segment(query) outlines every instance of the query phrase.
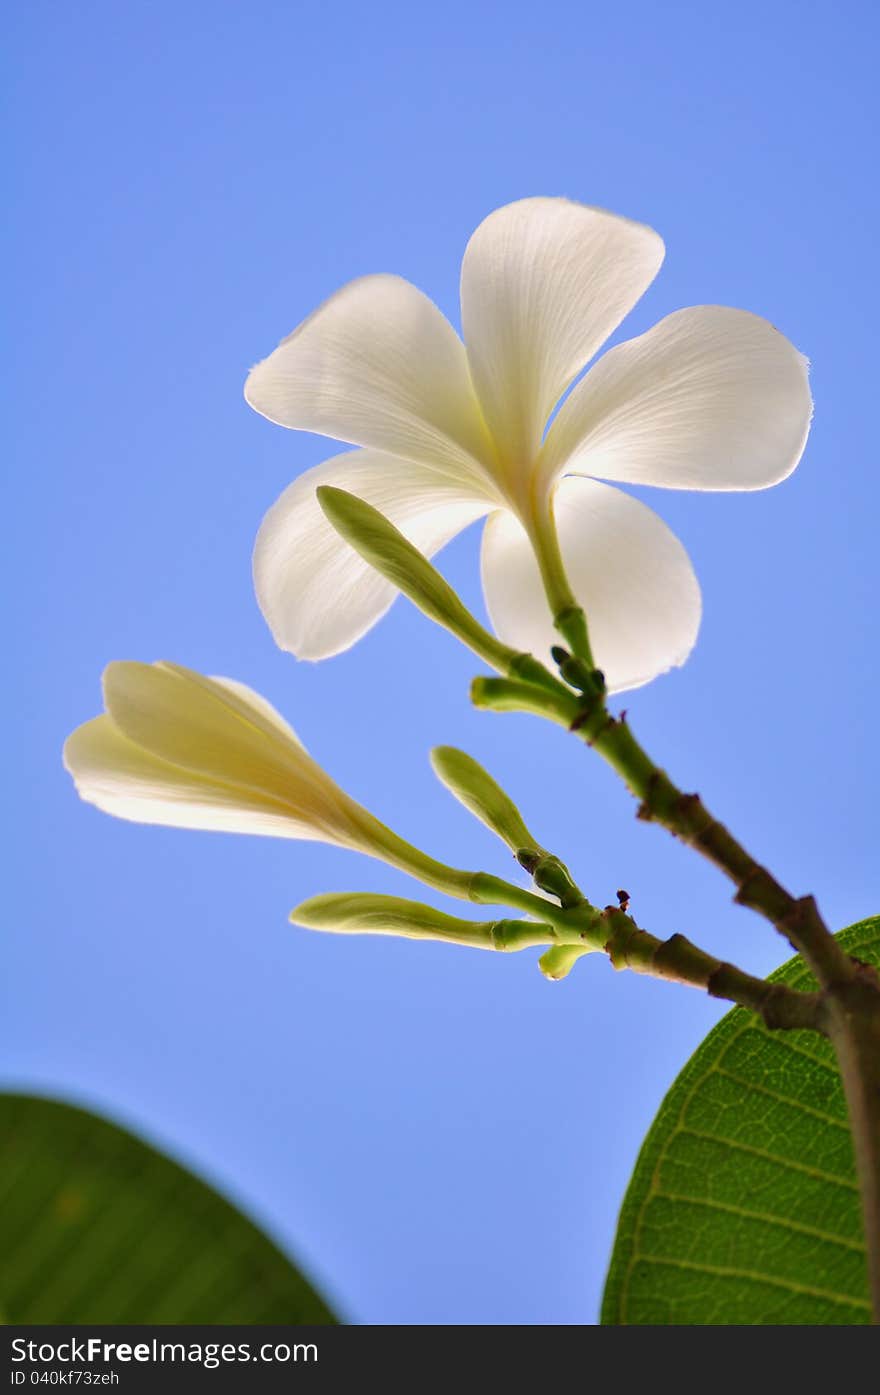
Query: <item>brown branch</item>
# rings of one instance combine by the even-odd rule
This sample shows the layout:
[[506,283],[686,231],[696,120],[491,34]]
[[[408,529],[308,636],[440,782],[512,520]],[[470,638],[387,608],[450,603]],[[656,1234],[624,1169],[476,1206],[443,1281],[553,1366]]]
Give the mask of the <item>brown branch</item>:
[[736,888],[736,901],[763,914],[805,960],[823,987],[853,981],[854,971],[850,960],[826,927],[813,897],[794,898],[733,836],[707,808],[698,794],[682,792],[640,746],[624,717],[610,718],[603,701],[596,699],[588,719],[574,729],[620,774],[639,803],[638,818],[659,823],[682,841],[699,851],[731,880]]
[[771,984],[707,953],[679,933],[663,940],[637,926],[634,920],[618,907],[608,906],[601,914],[609,929],[604,947],[615,969],[628,968],[636,972],[701,988],[714,997],[734,1003],[756,1013],[768,1028],[774,1030],[807,1029],[824,1032],[824,1007],[821,993],[796,991],[783,984]]

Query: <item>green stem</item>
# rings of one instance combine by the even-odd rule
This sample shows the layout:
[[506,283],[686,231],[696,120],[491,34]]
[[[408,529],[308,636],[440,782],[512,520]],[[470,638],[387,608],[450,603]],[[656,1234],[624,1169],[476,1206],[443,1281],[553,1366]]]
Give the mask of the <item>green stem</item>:
[[580,709],[578,697],[565,687],[559,694],[543,690],[533,683],[511,679],[480,676],[473,680],[470,693],[472,702],[476,707],[499,711],[529,712],[556,722],[567,728],[576,720]]
[[473,695],[476,705],[501,710],[526,710],[567,725],[618,773],[639,803],[638,817],[659,824],[704,855],[736,885],[736,901],[763,914],[805,960],[820,985],[819,995],[783,992],[701,952],[679,935],[663,943],[637,927],[615,907],[604,912],[614,929],[603,944],[616,966],[688,983],[759,1013],[768,1027],[798,1027],[824,1031],[834,1045],[846,1095],[862,1199],[868,1265],[875,1322],[880,1323],[880,985],[876,973],[851,959],[825,925],[812,896],[795,898],[714,817],[697,794],[683,793],[637,742],[625,718],[610,715],[603,696],[580,698],[571,693],[564,698],[500,680],[475,680]]
[[530,537],[555,626],[574,654],[592,669],[594,665],[586,617],[570,585],[562,556],[554,517],[552,498],[533,501],[529,527]]
[[711,955],[679,933],[663,940],[638,927],[633,918],[617,907],[609,906],[601,909],[589,903],[576,888],[577,903],[564,909],[489,874],[479,873],[472,878],[472,899],[480,903],[506,904],[540,917],[553,930],[554,944],[584,951],[605,951],[614,967],[696,987],[716,998],[732,1002],[759,1015],[769,1029],[825,1029],[825,1000],[821,993],[796,991],[784,984],[771,984]]
[[[562,650],[553,651],[562,673],[582,694],[575,716],[571,716],[571,701],[541,692],[545,715],[564,721],[608,762],[639,801],[639,817],[658,822],[704,855],[734,882],[737,902],[760,911],[806,960],[822,987],[853,977],[850,961],[824,924],[812,897],[795,898],[733,838],[727,829],[709,813],[698,794],[683,794],[637,742],[623,716],[613,717],[606,706],[604,682],[594,665],[584,622],[582,633],[578,618],[579,606],[566,575],[550,500],[534,507],[530,534],[557,629],[564,625],[571,631],[574,660]],[[496,688],[493,702],[484,705],[501,705],[504,689]],[[532,698],[528,709],[534,711],[541,705]]]
[[479,872],[470,875],[469,898],[479,904],[505,905],[523,911],[531,917],[551,924],[560,942],[578,943],[581,939],[579,926],[573,923],[566,912],[558,905],[523,888],[491,874]]
[[[663,941],[640,927],[622,907],[608,906],[601,910],[587,900],[561,860],[543,850],[523,849],[516,854],[522,866],[531,873],[537,886],[553,892],[562,903],[560,908],[487,874],[474,875],[472,899],[503,902],[539,914],[553,927],[557,952],[603,950],[613,966],[697,987],[720,999],[730,1001],[758,1014],[769,1029],[810,1029],[825,1032],[826,1000],[822,993],[796,991],[783,984],[769,983],[711,955],[678,933]],[[517,899],[509,900],[512,891]]]
[[[639,802],[638,817],[656,822],[707,857],[736,886],[736,902],[761,912],[802,956],[819,984],[825,1031],[834,1044],[847,1099],[862,1198],[870,1284],[875,1322],[880,1323],[880,979],[875,971],[852,960],[829,931],[812,896],[794,897],[757,861],[709,811],[698,794],[682,792],[636,741],[623,715],[612,717],[605,702],[604,683],[593,685],[592,656],[582,651],[576,629],[570,642],[574,660],[584,664],[572,674],[566,671],[568,656],[555,654],[563,675],[583,694],[579,713],[568,723],[622,778]],[[541,548],[551,560],[549,569],[541,563],[548,600],[559,629],[559,599],[567,587],[558,541],[554,551],[551,538],[541,537]],[[641,937],[645,932],[630,932],[621,951],[626,962],[645,954],[653,969],[670,963],[670,940],[664,950],[653,949]],[[740,971],[724,964],[710,974],[705,986],[713,993],[721,987],[741,993]],[[749,1004],[762,1013],[779,1011],[779,1001]],[[554,721],[568,715],[570,704],[563,707],[553,697]],[[675,950],[675,959],[693,958],[686,943]],[[548,530],[555,532],[551,515]]]
[[637,742],[624,716],[613,717],[600,699],[574,723],[580,738],[595,749],[620,776],[639,803],[638,818],[658,823],[706,857],[736,885],[736,901],[763,914],[805,960],[823,987],[853,978],[854,972],[850,959],[827,928],[812,897],[795,898],[734,837],[708,809],[698,794],[682,792]]
[[697,794],[683,793],[637,742],[624,716],[616,717],[609,712],[603,695],[581,697],[569,691],[563,696],[509,680],[477,678],[472,685],[471,696],[475,706],[502,711],[527,711],[565,725],[596,751],[618,773],[639,803],[638,817],[658,823],[713,862],[736,885],[736,901],[761,912],[805,959],[823,987],[854,977],[851,962],[824,924],[812,897],[794,898],[733,836],[711,813]]
[[389,865],[405,872],[424,884],[453,897],[465,900],[470,899],[470,884],[473,873],[444,864],[424,853],[401,837],[366,811],[362,811],[363,817],[361,821],[368,834],[359,845],[359,850],[384,861]]

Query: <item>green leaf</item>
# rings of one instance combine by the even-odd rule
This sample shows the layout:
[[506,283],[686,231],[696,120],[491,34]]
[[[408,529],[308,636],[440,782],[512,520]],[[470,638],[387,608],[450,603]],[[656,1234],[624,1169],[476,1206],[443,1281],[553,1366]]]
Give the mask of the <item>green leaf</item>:
[[336,1319],[305,1278],[259,1229],[203,1182],[126,1131],[82,1109],[48,1099],[0,1093],[0,1307],[7,1323],[332,1324]]
[[[623,1203],[603,1301],[603,1324],[863,1324],[870,1320],[861,1213],[844,1096],[832,1048],[825,1039],[809,1032],[770,1033],[749,1012],[736,1007],[714,1028],[672,1085],[646,1138]],[[852,955],[880,966],[880,916],[853,925],[836,937]],[[800,988],[816,987],[801,959],[795,956],[769,978]]]

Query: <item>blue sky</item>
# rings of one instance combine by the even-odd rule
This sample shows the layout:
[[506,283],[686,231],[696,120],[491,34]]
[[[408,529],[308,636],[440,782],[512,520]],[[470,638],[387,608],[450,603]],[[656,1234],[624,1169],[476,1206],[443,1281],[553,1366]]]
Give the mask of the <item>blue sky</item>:
[[[352,652],[314,667],[276,650],[250,591],[249,554],[262,513],[295,474],[333,452],[319,439],[272,428],[244,406],[245,371],[345,279],[387,270],[412,278],[456,320],[458,264],[467,236],[490,209],[525,194],[560,193],[652,223],[667,240],[666,267],[619,335],[628,338],[679,306],[720,302],[764,313],[812,358],[817,419],[801,468],[778,489],[739,497],[656,493],[650,500],[688,546],[704,590],[703,634],[687,667],[630,696],[630,718],[648,746],[796,890],[814,889],[837,927],[877,911],[876,587],[875,274],[876,7],[871,4],[523,3],[411,4],[51,3],[35,0],[12,15],[8,65],[14,224],[5,235],[14,327],[3,375],[11,440],[6,532],[8,831],[0,1072],[7,1085],[69,1096],[127,1122],[215,1181],[299,1255],[351,1322],[594,1322],[617,1211],[641,1139],[669,1083],[720,1011],[693,991],[637,980],[590,958],[562,985],[544,983],[529,953],[505,958],[395,941],[324,938],[287,926],[287,911],[305,896],[333,888],[408,891],[406,879],[346,853],[310,845],[143,828],[116,822],[79,803],[59,762],[64,735],[98,710],[100,669],[112,658],[168,658],[247,681],[274,701],[340,782],[440,858],[507,873],[505,854],[435,783],[426,753],[438,741],[465,746],[502,778],[546,843],[568,859],[595,901],[626,885],[637,917],[657,934],[678,930],[762,973],[786,956],[757,918],[732,906],[723,880],[659,831],[638,823],[614,777],[558,729],[470,710],[465,693],[477,663],[403,602]],[[469,530],[443,554],[446,573],[477,607],[477,531]]]

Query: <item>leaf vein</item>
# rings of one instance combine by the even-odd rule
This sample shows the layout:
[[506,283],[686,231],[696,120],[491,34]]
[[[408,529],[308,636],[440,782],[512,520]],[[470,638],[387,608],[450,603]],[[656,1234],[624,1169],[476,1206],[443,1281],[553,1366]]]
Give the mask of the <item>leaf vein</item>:
[[823,1230],[808,1224],[770,1213],[758,1211],[709,1198],[703,1198],[659,1189],[654,1194],[655,1198],[702,1207],[734,1215],[741,1218],[756,1221],[802,1234],[826,1243],[840,1246],[862,1254],[864,1247],[860,1241]]
[[793,1160],[760,1147],[682,1125],[676,1127],[675,1133],[686,1134],[705,1141],[712,1142],[770,1161],[782,1168],[806,1174],[817,1180],[858,1193],[858,1186],[855,1181],[841,1175],[830,1173],[808,1164]]
[[780,1092],[744,1078],[719,1066],[715,1067],[717,1074],[741,1086],[750,1092],[758,1093],[778,1103],[782,1103],[822,1122],[830,1126],[841,1129],[849,1135],[849,1127],[847,1122],[803,1102],[792,1096],[784,1095]]
[[838,1305],[870,1311],[870,1303],[864,1299],[842,1295],[831,1291],[783,1278],[756,1273],[742,1269],[639,1253],[635,1256],[640,1262],[710,1274],[719,1277],[728,1277],[784,1289],[788,1291],[818,1298]]

